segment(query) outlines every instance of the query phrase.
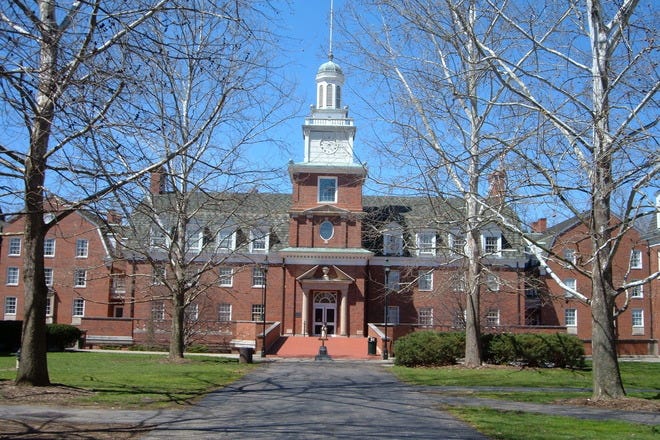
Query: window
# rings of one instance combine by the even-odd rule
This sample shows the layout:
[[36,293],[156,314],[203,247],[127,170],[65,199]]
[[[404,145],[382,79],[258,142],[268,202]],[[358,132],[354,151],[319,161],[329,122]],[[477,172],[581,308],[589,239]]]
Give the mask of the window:
[[160,301],[157,301],[153,303],[152,302],[151,317],[153,321],[163,321],[165,318],[165,309],[164,302]]
[[388,325],[398,325],[399,323],[399,306],[388,306],[386,310],[385,309],[386,314],[386,318]]
[[483,250],[485,254],[494,255],[499,256],[501,249],[501,234],[495,235],[488,235],[484,234],[482,237]]
[[123,275],[113,275],[112,280],[112,288],[114,293],[125,293],[126,289],[126,279],[125,275],[121,274]]
[[199,309],[198,304],[194,303],[190,303],[185,309],[184,316],[186,322],[194,322],[198,320],[199,316]]
[[643,309],[632,309],[631,312],[632,326],[637,328],[644,327],[644,322]]
[[423,270],[418,272],[418,289],[421,291],[433,291],[433,270]]
[[500,324],[500,313],[499,309],[495,309],[497,310],[489,310],[486,316],[486,322],[487,326],[499,326]]
[[234,243],[234,239],[235,235],[233,231],[229,230],[220,230],[217,236],[218,250],[232,250],[235,248]]
[[10,296],[6,297],[5,296],[4,314],[7,315],[16,315],[17,311],[17,297]]
[[230,267],[220,267],[219,270],[219,282],[220,286],[227,287],[231,287],[233,284],[233,269]]
[[570,278],[568,279],[563,280],[563,282],[567,288],[564,292],[564,297],[567,298],[571,298],[574,296],[573,291],[577,291],[577,284],[576,279]]
[[326,220],[321,223],[319,230],[320,236],[323,240],[327,241],[331,239],[333,237],[334,233],[334,226],[331,221]]
[[152,284],[155,285],[160,285],[164,284],[164,281],[166,277],[166,271],[165,266],[161,264],[162,265],[155,265],[152,270]]
[[565,317],[565,326],[570,327],[577,327],[577,309],[573,308],[567,308],[564,313]]
[[263,311],[264,309],[263,304],[253,304],[251,310],[251,316],[252,321],[263,321],[263,315],[264,317]]
[[333,177],[319,177],[318,184],[318,202],[336,203],[337,199],[337,178]]
[[576,253],[574,249],[564,249],[563,252],[563,258],[566,263],[569,263],[575,265],[577,260],[576,259]]
[[268,233],[269,232],[257,229],[250,230],[250,252],[257,253],[266,253],[268,249]]
[[424,307],[419,309],[418,320],[418,324],[421,326],[429,327],[433,325],[433,307]]
[[631,288],[630,292],[630,296],[633,298],[643,298],[643,285],[639,285]]
[[159,228],[155,227],[151,229],[150,238],[150,247],[155,248],[163,248],[167,246],[167,238],[163,230]]
[[54,299],[55,299],[54,295],[47,296],[46,309],[45,315],[48,317],[52,317],[53,313],[53,307]]
[[232,317],[232,308],[231,304],[227,303],[221,303],[218,307],[218,321],[223,322],[227,322],[231,321]]
[[21,238],[17,237],[12,237],[9,241],[9,248],[8,255],[13,256],[20,256],[21,252]]
[[199,251],[202,247],[203,234],[199,231],[189,232],[188,230],[186,240],[187,246],[189,251]]
[[79,258],[87,258],[88,254],[88,240],[86,239],[78,239],[76,242],[76,257]]
[[488,274],[486,278],[486,285],[489,291],[499,291],[500,289],[501,282],[499,276],[498,276],[494,274]]
[[418,255],[431,255],[431,256],[436,254],[436,237],[435,232],[429,231],[425,231],[417,233],[417,241]]
[[47,287],[52,287],[53,285],[54,275],[53,268],[44,268],[45,282]]
[[14,286],[18,285],[19,281],[19,268],[15,267],[8,267],[7,270],[7,275],[6,284]]
[[55,255],[55,238],[46,238],[44,242],[44,256],[47,257],[54,257]]
[[399,289],[400,285],[400,271],[396,270],[390,270],[388,275],[387,276],[387,289],[396,291]]
[[84,269],[75,269],[74,272],[74,287],[86,287],[86,270]]
[[465,252],[465,243],[466,245],[465,235],[461,233],[449,233],[449,239],[452,253],[459,255],[463,255]]
[[398,232],[386,232],[383,236],[383,251],[384,255],[402,255],[403,251],[403,238],[402,233]]
[[458,292],[465,292],[467,289],[466,277],[464,273],[455,273],[450,280],[451,287],[453,291]]
[[265,284],[265,271],[260,267],[255,267],[253,268],[252,279],[252,286],[255,287],[263,287]]
[[73,306],[72,315],[75,317],[83,317],[84,315],[85,307],[85,303],[84,299],[80,298],[75,298],[73,301]]
[[630,262],[630,268],[633,269],[642,269],[642,252],[639,250],[633,250],[631,251]]

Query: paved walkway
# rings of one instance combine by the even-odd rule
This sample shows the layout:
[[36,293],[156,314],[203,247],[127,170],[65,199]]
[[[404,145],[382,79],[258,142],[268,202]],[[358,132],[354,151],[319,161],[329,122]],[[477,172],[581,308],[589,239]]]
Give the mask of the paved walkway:
[[388,371],[383,362],[277,360],[266,363],[233,385],[210,394],[197,405],[185,411],[149,411],[78,409],[26,406],[0,406],[0,418],[19,420],[56,420],[62,422],[97,422],[101,420],[138,426],[156,426],[144,439],[248,439],[314,439],[323,438],[346,439],[350,438],[481,439],[485,437],[440,409],[442,405],[478,405],[510,410],[536,412],[587,418],[623,420],[648,424],[660,424],[660,416],[656,414],[601,410],[590,408],[531,404],[465,397],[453,397],[444,392],[450,390],[437,387],[415,387],[402,384]]

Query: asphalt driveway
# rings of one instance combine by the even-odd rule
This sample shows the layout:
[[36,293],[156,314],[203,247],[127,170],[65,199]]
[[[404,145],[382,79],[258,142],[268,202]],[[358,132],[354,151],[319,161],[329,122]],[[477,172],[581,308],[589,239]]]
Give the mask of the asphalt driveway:
[[308,361],[279,361],[265,364],[235,384],[210,394],[198,405],[180,414],[176,419],[162,424],[144,438],[149,439],[334,439],[398,439],[403,438],[426,439],[487,439],[483,435],[444,412],[424,393],[398,382],[380,362]]

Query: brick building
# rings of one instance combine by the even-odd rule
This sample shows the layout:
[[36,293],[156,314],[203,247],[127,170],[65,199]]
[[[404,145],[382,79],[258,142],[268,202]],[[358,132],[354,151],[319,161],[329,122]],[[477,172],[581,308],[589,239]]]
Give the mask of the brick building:
[[[201,344],[221,349],[249,346],[276,352],[285,339],[317,338],[325,331],[335,341],[365,340],[370,335],[382,344],[417,329],[458,330],[464,327],[465,281],[460,212],[463,200],[431,197],[363,196],[366,168],[355,162],[354,147],[356,124],[342,104],[343,70],[331,59],[320,66],[316,78],[317,102],[302,125],[304,161],[288,164],[292,193],[184,194],[189,215],[176,217],[181,195],[168,191],[165,169],[151,175],[151,194],[121,226],[114,214],[105,220],[81,210],[60,220],[51,230],[46,246],[47,276],[52,289],[48,321],[74,324],[85,330],[87,345],[166,344],[170,336],[172,288],[176,287],[186,296],[186,342],[190,345]],[[484,331],[518,331],[571,332],[588,341],[590,333],[588,310],[575,304],[540,274],[537,262],[526,252],[522,239],[494,222],[485,223],[479,234],[483,259],[481,321]],[[0,286],[0,299],[4,305],[4,319],[21,319],[20,242],[21,217],[6,222],[3,232],[11,234],[2,241],[0,272],[7,276]],[[631,352],[656,351],[652,288],[646,286],[632,297],[630,310],[619,317],[620,338],[632,341]],[[658,264],[657,233],[653,246],[647,246],[638,231],[632,231],[620,250],[616,276],[626,273],[632,250],[641,252],[641,270],[635,266],[631,276],[642,276]],[[577,262],[583,242],[581,227],[570,222],[537,232],[546,234],[559,252],[573,250]],[[503,201],[503,175],[496,172],[490,179],[491,195]],[[584,279],[559,266],[556,271],[582,288]],[[541,293],[561,297],[559,301],[543,302]]]

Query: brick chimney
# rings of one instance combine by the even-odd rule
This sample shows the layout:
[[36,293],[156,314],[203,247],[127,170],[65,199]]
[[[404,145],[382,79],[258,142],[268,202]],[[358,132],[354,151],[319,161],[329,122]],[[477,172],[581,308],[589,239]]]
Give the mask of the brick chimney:
[[161,194],[165,192],[165,186],[166,182],[165,177],[165,173],[163,167],[159,167],[159,168],[155,170],[151,173],[150,180],[150,192],[154,195]]
[[113,210],[109,210],[106,215],[107,223],[112,225],[112,224],[116,225],[121,224],[122,218],[121,214],[117,211]]
[[506,191],[506,175],[505,171],[501,170],[496,170],[490,174],[489,179],[489,197],[503,203],[505,197]]
[[537,233],[542,233],[546,231],[547,229],[547,218],[539,218],[539,219],[531,224],[531,226],[532,232]]

